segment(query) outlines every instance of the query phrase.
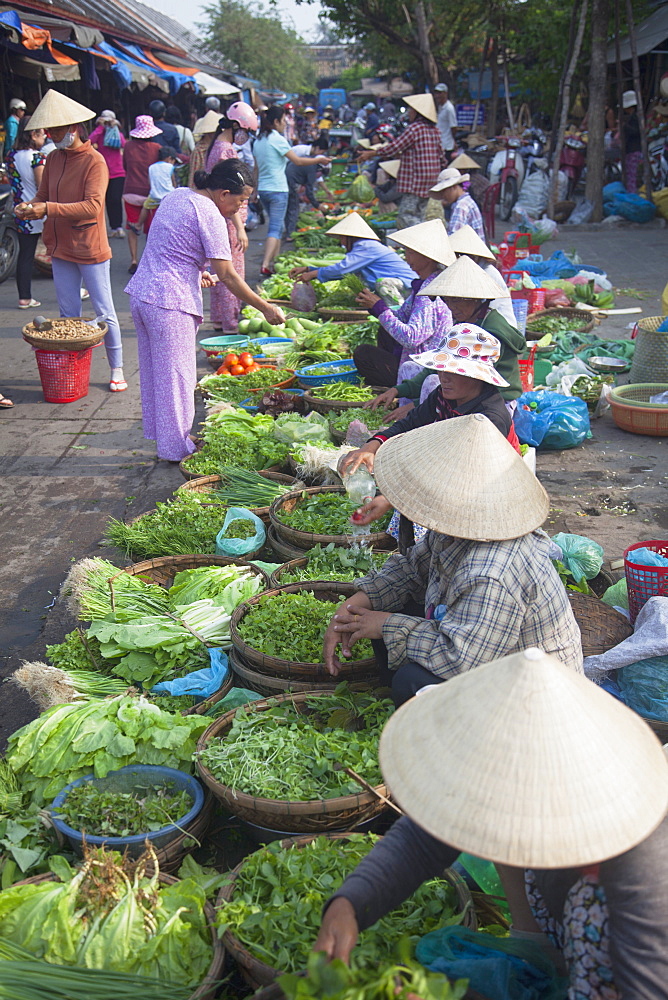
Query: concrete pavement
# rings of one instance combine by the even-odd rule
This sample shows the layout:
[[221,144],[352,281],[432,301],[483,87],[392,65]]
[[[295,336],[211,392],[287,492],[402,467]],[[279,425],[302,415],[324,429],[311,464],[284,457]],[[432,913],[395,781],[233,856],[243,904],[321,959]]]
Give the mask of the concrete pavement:
[[[7,677],[23,659],[41,659],[46,643],[59,641],[75,625],[60,601],[49,610],[72,561],[88,555],[108,554],[98,545],[109,517],[134,517],[170,495],[182,480],[177,467],[156,459],[154,443],[142,438],[136,342],[124,289],[130,255],[124,242],[113,240],[112,283],[123,336],[128,392],[110,395],[107,384],[108,368],[102,347],[95,349],[89,396],[73,404],[61,405],[44,403],[32,349],[21,339],[21,327],[33,314],[16,310],[17,294],[13,279],[0,286],[0,391],[15,401],[15,409],[0,413],[0,498],[2,553],[0,561],[0,625],[3,642],[0,651],[0,677]],[[668,536],[666,439],[631,436],[618,430],[608,415],[593,425],[593,438],[578,450],[539,454],[538,474],[553,498],[549,529],[589,534],[604,545],[608,559],[620,556],[625,546],[637,540]],[[618,305],[641,305],[645,316],[659,314],[661,290],[668,279],[668,230],[635,228],[571,233],[547,244],[545,250],[577,248],[583,261],[605,268],[616,287],[641,289],[649,294],[641,301],[619,298]],[[34,707],[11,685],[0,686],[0,742],[36,713]],[[35,277],[32,295],[41,301],[40,314],[58,315],[53,285],[47,277]],[[257,280],[263,231],[252,232],[247,278]],[[607,319],[599,329],[601,336],[625,336],[628,318]]]

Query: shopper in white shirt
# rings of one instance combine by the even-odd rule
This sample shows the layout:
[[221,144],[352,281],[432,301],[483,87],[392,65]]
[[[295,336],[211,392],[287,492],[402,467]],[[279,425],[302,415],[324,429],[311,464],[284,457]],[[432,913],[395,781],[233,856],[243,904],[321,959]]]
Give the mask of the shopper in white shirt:
[[455,134],[457,127],[457,120],[455,108],[449,98],[449,89],[447,84],[439,82],[434,89],[434,98],[438,111],[437,124],[441,137],[442,148],[450,154],[455,148]]
[[141,234],[144,222],[150,211],[158,208],[163,198],[173,190],[175,186],[174,168],[177,162],[178,151],[164,145],[160,150],[157,161],[148,167],[148,173],[150,185],[149,195],[144,201],[140,215],[136,225],[127,225],[137,235]]

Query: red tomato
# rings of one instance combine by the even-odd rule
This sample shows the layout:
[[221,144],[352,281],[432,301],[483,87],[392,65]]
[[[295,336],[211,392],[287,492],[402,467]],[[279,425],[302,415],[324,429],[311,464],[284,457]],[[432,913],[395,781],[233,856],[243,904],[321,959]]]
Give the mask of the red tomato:
[[230,368],[235,365],[239,364],[239,359],[237,355],[233,353],[228,353],[224,359],[224,363]]
[[230,375],[237,376],[246,374],[246,370],[243,365],[239,364],[235,364],[230,367]]
[[240,355],[237,362],[245,368],[247,368],[254,364],[254,358],[249,352],[245,352]]
[[230,374],[229,370],[225,363],[224,363],[220,365],[220,367],[216,370],[215,374],[220,374],[225,375]]

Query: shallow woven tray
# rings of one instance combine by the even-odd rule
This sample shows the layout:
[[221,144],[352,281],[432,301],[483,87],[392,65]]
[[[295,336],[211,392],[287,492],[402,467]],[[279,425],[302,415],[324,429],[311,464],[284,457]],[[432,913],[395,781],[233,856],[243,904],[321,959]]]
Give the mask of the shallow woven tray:
[[[307,550],[318,544],[325,546],[332,542],[339,546],[348,547],[360,541],[360,536],[353,534],[352,524],[350,534],[338,535],[319,534],[294,528],[281,521],[280,514],[284,509],[291,513],[303,499],[303,493],[309,496],[324,493],[336,493],[345,496],[345,488],[336,486],[319,486],[291,492],[280,497],[270,506],[270,522],[279,541]],[[389,535],[383,530],[370,533],[362,536],[365,544],[372,547],[387,547]]]
[[[280,566],[271,573],[269,578],[271,587],[277,588],[283,585],[281,578],[284,573],[297,569],[305,567],[309,561],[306,555],[289,560]],[[383,553],[388,551],[385,549],[373,549],[372,552]],[[319,582],[329,582],[335,584],[340,581],[327,581],[326,578]],[[317,582],[315,579],[311,582]]]
[[[22,330],[23,339],[36,348],[47,351],[72,351],[85,350],[98,344],[104,337],[108,331],[107,323],[99,323],[96,331],[92,326],[90,336],[63,340],[58,340],[45,337],[31,331],[32,324],[26,324]],[[51,323],[57,325],[63,323],[64,319],[51,319]]]
[[567,594],[577,623],[581,631],[583,656],[599,655],[614,647],[633,634],[633,628],[624,616],[598,598],[568,590]]
[[[213,906],[208,902],[204,905],[204,910],[211,934],[213,953],[211,965],[202,983],[188,996],[187,1000],[213,1000],[219,987],[226,956],[224,944],[218,936],[216,925],[216,913]],[[15,884],[38,884],[50,881],[60,881],[51,872],[25,879]],[[172,875],[160,872],[158,876],[159,881],[167,885],[172,885],[181,881]]]
[[[357,794],[328,799],[319,799],[307,801],[276,800],[257,797],[234,789],[218,781],[197,758],[196,765],[199,776],[219,801],[235,816],[266,829],[285,830],[296,833],[319,833],[347,830],[381,813],[386,807],[384,802],[371,792],[362,790]],[[299,710],[309,697],[331,691],[313,686],[310,692],[292,693],[249,703],[243,706],[244,710],[251,712],[263,711],[290,700]],[[209,740],[215,737],[224,738],[231,727],[235,714],[240,709],[234,709],[215,720],[198,739],[197,754],[201,753]],[[375,790],[386,797],[388,793],[385,784],[377,785]]]
[[526,327],[526,340],[536,340],[541,338],[545,334],[535,333],[531,330],[531,322],[536,319],[552,316],[571,319],[574,321],[573,328],[574,332],[591,332],[597,323],[592,314],[586,311],[575,308],[563,307],[555,307],[537,311],[533,313],[528,317]]
[[267,543],[279,559],[285,562],[295,558],[300,558],[304,556],[307,550],[289,543],[279,537],[270,523],[267,533]]
[[364,400],[350,401],[340,401],[324,399],[317,396],[317,386],[310,389],[305,390],[302,398],[307,402],[310,407],[323,415],[326,415],[332,412],[341,412],[347,409],[358,408],[362,407]]
[[330,319],[342,322],[349,322],[364,321],[369,318],[369,312],[365,309],[354,309],[330,308],[322,307],[317,309],[318,314],[325,319]]
[[610,391],[609,401],[614,422],[620,429],[632,433],[653,436],[668,436],[668,407],[649,403],[650,397],[668,390],[668,383],[634,383],[623,386],[616,386]]
[[[223,936],[223,943],[238,966],[244,980],[255,989],[272,986],[281,971],[255,958],[250,950],[229,930]],[[462,926],[476,930],[477,921],[470,891],[464,880],[454,871],[447,869],[442,876],[454,887],[459,905],[458,912],[463,913]],[[217,898],[216,904],[217,910],[234,896],[235,882],[246,860],[242,860],[230,873],[230,881],[221,890]],[[281,847],[287,847],[291,845],[298,849],[311,842],[313,837],[286,838],[281,843]],[[284,994],[276,985],[270,994],[268,990],[262,992],[261,996],[280,998]],[[347,839],[347,833],[329,833],[325,835],[330,839]],[[259,993],[252,1000],[257,1000]]]
[[220,566],[234,564],[244,566],[249,565],[262,580],[265,586],[269,586],[269,577],[261,568],[242,558],[234,558],[211,555],[198,555],[192,554],[161,557],[132,564],[119,571],[132,575],[144,577],[150,582],[159,584],[167,588],[171,587],[176,574],[181,571],[206,566]]
[[[241,604],[234,610],[230,624],[230,632],[233,645],[245,662],[255,669],[263,673],[283,678],[310,681],[316,687],[321,677],[327,679],[331,677],[323,663],[299,663],[278,657],[265,654],[247,644],[239,633],[239,626],[243,619],[261,599],[282,594],[306,592],[311,593],[319,599],[332,603],[332,615],[336,607],[341,603],[339,597],[350,598],[355,592],[353,585],[345,582],[308,581],[303,583],[290,584],[266,591]],[[376,657],[369,657],[361,660],[344,660],[338,675],[339,680],[364,680],[377,675]]]
[[[217,488],[221,480],[220,475],[209,475],[192,479],[181,485],[176,492],[188,492],[207,493]],[[278,473],[263,471],[257,474],[279,484],[296,488],[300,487],[300,481],[294,477]],[[262,518],[265,523],[269,523],[269,516],[270,506],[258,508],[250,508],[256,515]]]
[[[237,650],[233,648],[228,652],[230,664],[240,686],[251,690],[266,697],[276,696],[290,691],[298,693],[313,690],[313,681],[303,681],[269,675],[258,671],[245,662]],[[318,686],[322,688],[330,688],[334,691],[339,682],[339,678],[330,676],[329,681],[324,677],[318,678]],[[377,676],[369,679],[369,684],[374,684],[377,680]]]

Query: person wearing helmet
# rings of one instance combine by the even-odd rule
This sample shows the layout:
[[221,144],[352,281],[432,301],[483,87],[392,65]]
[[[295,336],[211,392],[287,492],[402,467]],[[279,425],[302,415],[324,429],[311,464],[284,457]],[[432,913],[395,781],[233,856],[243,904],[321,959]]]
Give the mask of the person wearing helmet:
[[297,128],[298,142],[301,144],[311,144],[317,140],[319,132],[318,125],[316,119],[316,110],[311,106],[306,106],[303,110],[301,118],[297,121]]
[[152,100],[148,107],[148,114],[152,116],[155,126],[161,131],[155,137],[155,141],[160,145],[174,149],[180,149],[180,137],[176,127],[165,120],[166,106],[161,100]]
[[375,103],[370,102],[364,106],[367,114],[365,129],[363,135],[364,138],[369,139],[372,143],[375,142],[376,133],[380,124],[380,117],[377,111]]
[[[235,135],[241,129],[247,132],[256,130],[259,124],[257,114],[248,103],[241,101],[232,104],[222,116],[208,150],[205,166],[206,171],[210,173],[216,164],[222,160],[239,158],[233,144]],[[214,330],[237,331],[242,301],[221,282],[211,288],[210,307],[210,317]],[[247,202],[244,202],[238,212],[226,218],[233,267],[241,280],[245,280],[245,269],[244,254],[248,247],[248,238],[245,228],[247,213]]]
[[9,150],[14,148],[19,129],[19,123],[26,113],[26,106],[25,102],[17,98],[12,98],[9,103],[10,112],[5,122],[5,139],[3,156],[6,157]]
[[211,96],[206,98],[205,103],[205,110],[212,110],[215,112],[220,112],[220,99],[215,96]]

